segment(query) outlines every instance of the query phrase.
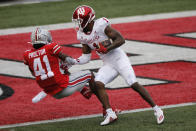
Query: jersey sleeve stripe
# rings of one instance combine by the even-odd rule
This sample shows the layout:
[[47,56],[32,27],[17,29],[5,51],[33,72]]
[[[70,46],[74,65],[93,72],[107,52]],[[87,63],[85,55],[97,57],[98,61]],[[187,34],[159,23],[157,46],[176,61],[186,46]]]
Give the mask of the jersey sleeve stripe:
[[55,49],[53,53],[55,54],[60,48],[60,45],[59,47]]
[[57,45],[52,48],[54,49],[59,46]]

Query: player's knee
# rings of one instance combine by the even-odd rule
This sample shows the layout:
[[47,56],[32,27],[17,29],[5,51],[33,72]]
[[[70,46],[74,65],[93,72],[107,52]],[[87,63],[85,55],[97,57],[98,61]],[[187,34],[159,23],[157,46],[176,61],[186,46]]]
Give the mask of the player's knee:
[[61,99],[63,97],[57,96],[59,95],[54,95],[53,98],[57,99]]
[[95,81],[97,89],[101,89],[99,90],[104,89],[105,89],[105,84],[100,81]]
[[96,83],[100,86],[105,86],[105,84],[106,84],[108,80],[104,78],[104,77],[100,75],[96,75],[95,80]]
[[136,91],[138,91],[141,85],[137,82],[136,82],[132,84],[131,87],[133,89]]

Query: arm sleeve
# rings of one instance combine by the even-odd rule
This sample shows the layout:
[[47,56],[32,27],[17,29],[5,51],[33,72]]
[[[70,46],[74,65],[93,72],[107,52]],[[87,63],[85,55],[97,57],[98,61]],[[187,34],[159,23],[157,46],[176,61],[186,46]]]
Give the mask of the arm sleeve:
[[104,18],[101,18],[100,22],[101,20],[100,24],[101,22],[100,27],[99,29],[101,29],[101,32],[105,34],[105,29],[106,27],[111,25],[109,20],[107,18],[103,17]]
[[53,55],[57,55],[61,52],[62,48],[62,47],[55,43],[52,43],[50,47],[51,52]]

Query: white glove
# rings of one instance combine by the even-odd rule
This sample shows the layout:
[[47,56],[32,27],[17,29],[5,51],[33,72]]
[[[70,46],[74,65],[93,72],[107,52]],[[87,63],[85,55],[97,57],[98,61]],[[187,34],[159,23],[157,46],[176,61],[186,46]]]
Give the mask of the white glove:
[[72,65],[67,63],[66,61],[60,61],[60,68],[64,70],[67,70],[72,67]]
[[76,59],[74,59],[70,57],[66,57],[65,62],[69,64],[70,65],[75,65],[77,63]]

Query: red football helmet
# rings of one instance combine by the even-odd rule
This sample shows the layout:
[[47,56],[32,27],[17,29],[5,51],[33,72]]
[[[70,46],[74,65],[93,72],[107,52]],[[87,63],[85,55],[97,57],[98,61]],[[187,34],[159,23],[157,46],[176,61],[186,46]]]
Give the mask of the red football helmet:
[[72,20],[73,21],[76,23],[78,23],[79,29],[82,30],[89,24],[87,23],[89,23],[95,18],[95,14],[94,10],[89,6],[83,5],[82,6],[78,6],[74,11],[73,13]]

